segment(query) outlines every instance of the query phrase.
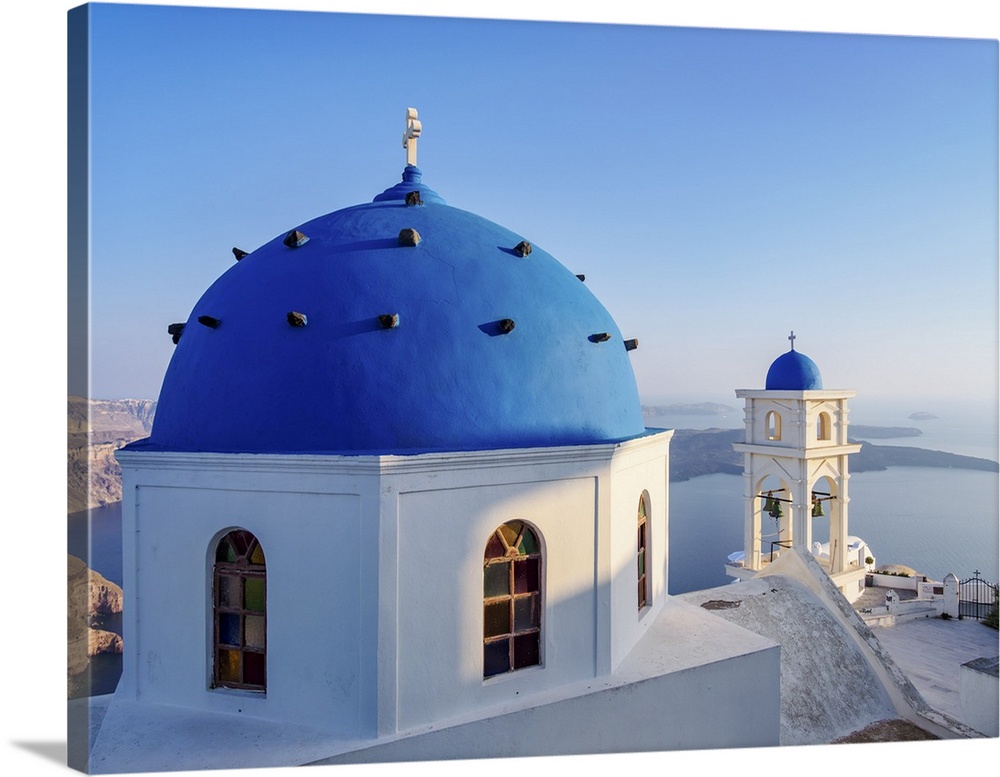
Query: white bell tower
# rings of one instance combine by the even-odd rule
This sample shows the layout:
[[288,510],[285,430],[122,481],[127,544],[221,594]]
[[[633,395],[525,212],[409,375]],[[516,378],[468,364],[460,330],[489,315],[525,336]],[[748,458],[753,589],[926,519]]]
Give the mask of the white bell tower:
[[[743,579],[752,577],[785,549],[801,547],[813,553],[842,590],[854,592],[854,578],[859,577],[863,586],[864,563],[848,554],[848,456],[859,451],[862,445],[848,442],[848,400],[857,394],[852,390],[823,390],[819,369],[813,361],[794,349],[794,333],[790,334],[791,349],[773,362],[767,374],[765,390],[738,389],[735,394],[745,400],[745,440],[732,446],[744,455],[744,538],[743,567],[726,567],[729,574]],[[812,533],[814,517],[829,520],[829,552],[821,555],[815,553]],[[846,576],[852,584],[845,590]]]

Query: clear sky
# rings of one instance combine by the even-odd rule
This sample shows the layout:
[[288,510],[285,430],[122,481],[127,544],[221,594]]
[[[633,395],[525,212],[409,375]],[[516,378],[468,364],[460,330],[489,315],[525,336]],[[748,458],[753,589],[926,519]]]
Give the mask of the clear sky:
[[[94,396],[155,396],[172,347],[164,327],[186,316],[205,287],[228,267],[233,244],[250,250],[295,222],[368,199],[398,179],[404,160],[399,143],[405,106],[416,105],[425,124],[419,158],[428,182],[452,203],[523,232],[586,278],[629,336],[642,340],[632,357],[644,395],[731,394],[735,387],[756,387],[793,328],[800,349],[820,362],[827,385],[869,391],[997,396],[997,16],[983,0],[915,3],[911,0],[700,0],[696,2],[507,0],[499,5],[453,0],[293,0],[295,8],[644,23],[672,26],[907,34],[905,38],[623,29],[559,33],[566,25],[492,25],[485,40],[450,34],[456,58],[438,42],[460,24],[412,23],[347,37],[319,16],[268,31],[228,21],[221,30],[148,26],[100,36],[111,49],[95,53],[94,134]],[[5,415],[5,572],[32,593],[15,617],[26,639],[2,641],[8,701],[19,713],[8,718],[0,759],[18,774],[64,774],[65,547],[66,13],[75,0],[21,0],[0,5],[0,96],[4,110],[3,222],[7,253],[0,290]],[[842,773],[844,754],[813,746],[771,752],[636,754],[555,763],[683,774],[731,770],[761,776],[792,764],[819,776]],[[862,756],[870,772],[941,771],[961,762],[996,761],[1000,739],[923,746],[879,745]],[[475,763],[477,774],[551,774],[552,759]],[[468,763],[446,762],[423,768],[423,774],[466,775]],[[279,7],[280,0],[214,0],[213,5]],[[372,767],[365,773],[400,774],[403,767]]]
[[516,230],[581,274],[639,349],[631,355],[643,400],[732,397],[732,389],[762,387],[767,367],[796,331],[796,347],[819,363],[827,388],[856,388],[861,396],[997,396],[997,44],[995,40],[703,29],[617,24],[535,22],[98,4],[91,28],[92,397],[155,397],[172,350],[165,326],[185,319],[203,290],[233,263],[233,245],[249,251],[310,217],[368,200],[398,180],[406,159],[400,143],[406,106],[418,108],[423,125],[418,161],[426,181],[449,202]]

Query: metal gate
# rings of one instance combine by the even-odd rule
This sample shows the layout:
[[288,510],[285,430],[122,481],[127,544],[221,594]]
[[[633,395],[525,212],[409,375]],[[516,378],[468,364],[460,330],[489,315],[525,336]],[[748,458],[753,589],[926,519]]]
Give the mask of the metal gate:
[[959,617],[967,617],[982,620],[986,619],[997,603],[998,591],[998,585],[982,579],[978,570],[976,570],[974,576],[960,583],[959,602]]

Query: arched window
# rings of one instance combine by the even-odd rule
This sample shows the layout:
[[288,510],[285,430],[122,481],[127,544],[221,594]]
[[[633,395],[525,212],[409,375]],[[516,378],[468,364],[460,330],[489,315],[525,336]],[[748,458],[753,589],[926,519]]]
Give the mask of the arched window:
[[830,415],[826,412],[821,412],[817,419],[816,434],[817,440],[824,441],[831,439],[831,420]]
[[234,530],[225,535],[218,543],[215,556],[213,593],[214,609],[214,657],[213,686],[266,691],[266,570],[264,553],[255,536],[246,530]]
[[775,411],[769,411],[765,417],[766,435],[767,439],[773,441],[779,441],[781,438],[781,416]]
[[640,498],[638,508],[637,543],[637,568],[638,590],[638,606],[640,610],[648,604],[649,597],[648,592],[647,557],[648,539],[648,526],[646,497],[644,493]]
[[484,654],[483,679],[540,663],[542,554],[537,535],[523,521],[512,521],[499,527],[488,540],[484,556],[484,614],[483,618]]

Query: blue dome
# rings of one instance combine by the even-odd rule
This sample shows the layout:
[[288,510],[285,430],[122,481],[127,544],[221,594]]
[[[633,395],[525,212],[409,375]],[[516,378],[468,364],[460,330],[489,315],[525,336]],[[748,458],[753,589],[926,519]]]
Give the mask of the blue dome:
[[[403,180],[368,203],[321,216],[271,240],[232,266],[200,297],[183,329],[162,384],[151,436],[131,447],[157,450],[243,452],[399,453],[584,444],[624,440],[645,433],[634,376],[622,335],[608,312],[580,280],[545,251],[534,246],[525,257],[516,248],[525,238],[476,215],[451,207],[422,183],[419,168],[407,166]],[[411,228],[420,236],[416,245],[403,245],[400,232]],[[422,204],[406,204],[406,194],[419,191]]]
[[793,349],[777,358],[771,365],[766,376],[765,390],[793,390],[798,391],[822,389],[822,378],[818,367],[814,361]]

